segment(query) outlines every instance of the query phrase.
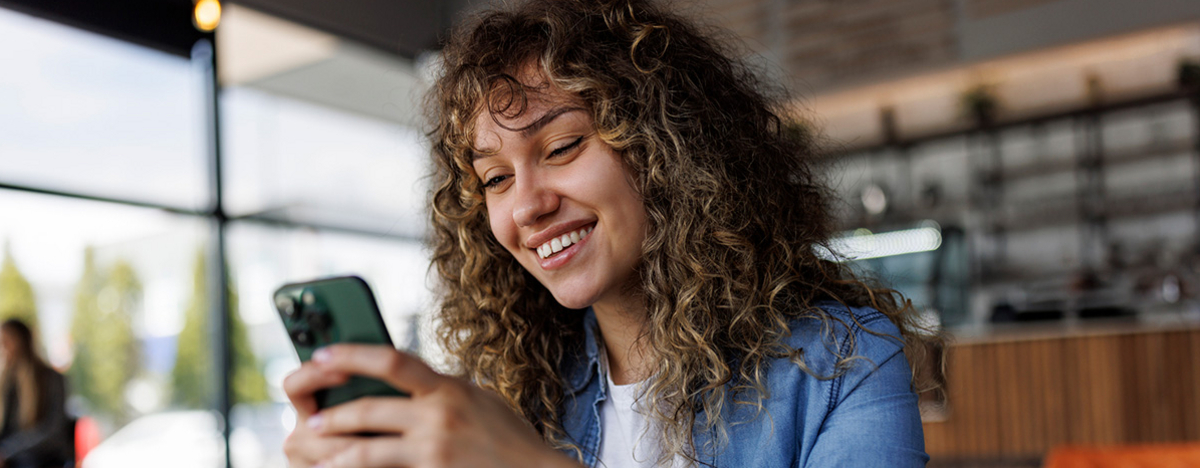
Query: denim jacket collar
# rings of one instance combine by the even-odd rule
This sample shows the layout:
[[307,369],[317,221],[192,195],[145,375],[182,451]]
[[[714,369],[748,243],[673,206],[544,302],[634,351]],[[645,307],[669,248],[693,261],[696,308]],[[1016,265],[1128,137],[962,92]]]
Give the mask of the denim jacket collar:
[[[798,320],[791,324],[792,334],[785,339],[790,348],[814,350],[805,354],[805,362],[818,374],[829,375],[837,366],[832,354],[819,352],[827,347],[827,336],[840,345],[853,338],[861,363],[830,379],[814,378],[786,358],[775,359],[763,368],[767,392],[762,404],[763,416],[753,408],[728,400],[716,424],[726,434],[718,439],[715,431],[694,432],[692,442],[702,465],[725,467],[756,466],[771,467],[794,466],[886,466],[912,468],[923,467],[928,458],[925,452],[916,394],[911,390],[911,374],[900,343],[887,335],[899,336],[899,330],[880,312],[864,308],[841,308],[821,304],[828,314],[837,318],[828,329],[820,320]],[[568,350],[561,365],[565,393],[560,412],[566,441],[579,450],[563,449],[567,455],[577,455],[585,467],[603,466],[599,458],[602,438],[601,409],[608,396],[600,360],[599,332],[593,310],[584,311],[584,344]]]
[[589,306],[584,312],[585,316],[583,324],[585,333],[584,354],[583,359],[573,356],[568,357],[563,368],[566,386],[565,391],[571,395],[577,394],[587,386],[591,379],[596,377],[599,373],[599,361],[598,324],[593,309]]

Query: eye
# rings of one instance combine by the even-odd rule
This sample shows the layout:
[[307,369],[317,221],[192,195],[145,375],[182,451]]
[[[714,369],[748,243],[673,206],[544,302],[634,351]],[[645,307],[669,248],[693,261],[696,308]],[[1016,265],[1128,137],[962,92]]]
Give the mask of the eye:
[[508,179],[511,176],[505,175],[493,177],[484,182],[483,187],[486,189],[492,189],[496,187],[501,183]]
[[551,158],[563,155],[571,151],[576,148],[581,144],[583,140],[582,135],[569,143],[551,151],[548,156]]

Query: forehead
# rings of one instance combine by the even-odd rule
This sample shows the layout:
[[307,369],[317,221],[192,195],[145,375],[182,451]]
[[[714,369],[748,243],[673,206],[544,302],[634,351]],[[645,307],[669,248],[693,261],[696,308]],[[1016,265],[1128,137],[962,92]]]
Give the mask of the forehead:
[[534,85],[523,84],[524,95],[508,87],[494,90],[486,99],[475,119],[473,140],[476,148],[491,148],[500,140],[520,133],[545,117],[569,109],[578,109],[582,107],[582,100],[575,96],[542,81]]

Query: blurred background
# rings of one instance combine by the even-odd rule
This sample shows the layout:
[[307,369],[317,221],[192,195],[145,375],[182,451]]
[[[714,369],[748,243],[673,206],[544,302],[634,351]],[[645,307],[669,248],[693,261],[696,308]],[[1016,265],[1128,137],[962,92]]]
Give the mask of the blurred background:
[[[279,284],[353,272],[372,283],[395,343],[439,362],[427,320],[433,303],[425,248],[427,165],[420,102],[436,64],[438,39],[453,22],[485,1],[349,0],[129,0],[124,2],[0,0],[0,318],[21,317],[32,323],[50,363],[68,375],[84,467],[196,466],[285,467],[279,444],[296,421],[278,385],[299,364],[268,298]],[[792,125],[823,142],[818,164],[838,194],[842,234],[834,246],[859,268],[889,282],[950,333],[944,388],[921,396],[930,466],[1035,467],[1090,450],[1171,452],[1200,439],[1200,2],[1177,0],[685,0],[672,5],[741,37],[747,60],[794,93]]]

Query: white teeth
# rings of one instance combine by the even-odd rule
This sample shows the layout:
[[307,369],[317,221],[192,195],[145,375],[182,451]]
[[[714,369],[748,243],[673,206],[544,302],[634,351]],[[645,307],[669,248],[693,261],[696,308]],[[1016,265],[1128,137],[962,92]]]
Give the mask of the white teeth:
[[540,258],[546,258],[586,238],[593,228],[586,228],[571,232],[550,240],[535,249]]

